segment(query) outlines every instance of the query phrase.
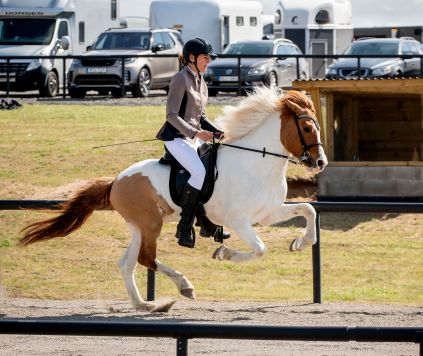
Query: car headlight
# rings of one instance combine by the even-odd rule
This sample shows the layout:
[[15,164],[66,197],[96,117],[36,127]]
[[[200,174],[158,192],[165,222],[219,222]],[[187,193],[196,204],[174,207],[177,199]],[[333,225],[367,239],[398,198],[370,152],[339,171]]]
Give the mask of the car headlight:
[[135,62],[137,58],[125,58],[124,61],[125,64],[129,64]]
[[262,75],[266,73],[266,68],[264,67],[252,67],[252,68],[248,70],[247,75]]
[[336,75],[337,73],[337,69],[335,68],[328,67],[327,72],[326,70],[326,75]]
[[74,59],[71,64],[71,67],[80,66],[81,64],[81,60],[79,59]]
[[42,60],[40,57],[39,59],[35,59],[28,65],[27,70],[28,71],[34,70],[41,66]]
[[214,73],[213,69],[208,67],[207,66],[206,72],[205,74],[209,76],[213,75]]
[[388,74],[392,72],[392,67],[388,66],[388,67],[375,68],[372,70],[372,74],[378,76],[384,75]]

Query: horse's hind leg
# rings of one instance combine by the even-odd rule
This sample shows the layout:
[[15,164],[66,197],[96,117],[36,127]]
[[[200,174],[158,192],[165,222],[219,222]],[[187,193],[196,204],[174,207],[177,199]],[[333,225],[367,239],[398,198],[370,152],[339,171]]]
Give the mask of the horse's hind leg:
[[195,299],[195,295],[194,288],[190,281],[181,273],[166,265],[162,263],[157,259],[155,261],[157,265],[157,271],[160,272],[168,277],[173,281],[181,295],[191,299]]
[[142,239],[141,232],[138,226],[132,223],[127,222],[132,237],[131,241],[124,254],[120,260],[119,265],[131,303],[136,310],[149,310],[154,308],[156,306],[152,303],[149,303],[143,300],[140,294],[136,285],[135,278],[135,269],[138,255],[140,250]]
[[138,257],[138,262],[142,265],[150,269],[154,270],[163,274],[172,280],[182,295],[188,298],[195,299],[194,287],[183,274],[162,263],[156,258],[157,246],[157,240],[160,234],[162,226],[162,223],[152,224],[151,222],[142,226],[145,226],[142,231],[142,239],[141,246]]

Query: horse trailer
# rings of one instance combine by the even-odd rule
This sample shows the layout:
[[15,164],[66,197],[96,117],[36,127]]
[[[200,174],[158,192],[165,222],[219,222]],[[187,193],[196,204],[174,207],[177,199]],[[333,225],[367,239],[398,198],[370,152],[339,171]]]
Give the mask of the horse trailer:
[[219,53],[230,43],[241,40],[257,40],[261,39],[263,34],[262,21],[262,4],[258,1],[224,0],[205,0],[200,2],[192,0],[153,0],[150,7],[150,23],[151,27],[164,27],[177,29],[181,32],[182,38],[186,41],[193,38],[198,37],[207,39],[212,45],[215,51]]
[[[352,10],[350,0],[304,0],[300,2],[296,0],[280,0],[277,5],[275,12],[274,34],[276,38],[281,37],[289,39],[298,45],[304,54],[322,55],[342,53],[352,41],[353,37],[352,18]],[[317,58],[310,61],[310,77],[315,78],[323,78],[325,74],[328,63],[327,59]]]
[[[126,14],[119,10],[119,0],[0,0],[0,90],[24,91],[37,90],[44,96],[55,96],[60,86],[59,83],[65,83],[63,76],[64,69],[62,59],[24,59],[13,59],[14,56],[55,56],[78,55],[82,54],[101,32],[109,28],[120,26],[120,18]],[[141,6],[133,6],[133,10],[126,15],[136,15]],[[67,61],[66,67],[70,67],[70,61]],[[7,61],[4,57],[9,57],[9,64]]]

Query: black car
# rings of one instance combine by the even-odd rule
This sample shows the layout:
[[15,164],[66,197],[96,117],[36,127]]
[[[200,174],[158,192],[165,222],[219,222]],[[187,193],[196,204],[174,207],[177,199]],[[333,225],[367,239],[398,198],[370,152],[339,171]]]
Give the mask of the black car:
[[[262,85],[284,87],[288,87],[292,85],[292,81],[297,79],[296,59],[292,57],[280,57],[279,59],[275,58],[241,58],[241,85],[243,90]],[[209,64],[205,75],[205,79],[209,87],[209,95],[214,96],[220,91],[233,92],[238,90],[238,58],[218,58]],[[302,54],[299,48],[289,40],[283,39],[277,39],[274,40],[242,41],[230,44],[225,49],[222,54],[229,55],[300,55]],[[304,79],[308,78],[308,66],[307,62],[304,58],[300,58],[299,63],[299,70],[300,78]]]
[[326,79],[353,79],[359,77],[363,78],[415,76],[420,76],[420,58],[411,56],[421,55],[420,48],[421,44],[413,38],[376,38],[357,40],[351,44],[344,54],[349,55],[410,55],[410,58],[400,59],[402,58],[361,58],[360,63],[360,73],[358,73],[358,60],[355,58],[342,58],[329,65],[326,74]]

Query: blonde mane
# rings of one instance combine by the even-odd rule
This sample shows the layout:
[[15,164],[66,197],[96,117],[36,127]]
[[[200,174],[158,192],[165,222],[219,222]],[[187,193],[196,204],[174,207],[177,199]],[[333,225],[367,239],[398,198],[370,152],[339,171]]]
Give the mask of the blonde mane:
[[223,110],[223,114],[216,119],[216,125],[225,132],[225,141],[231,141],[243,137],[261,124],[273,114],[280,110],[280,101],[283,95],[277,88],[260,87],[255,88],[254,92],[240,102],[235,106],[225,106]]

